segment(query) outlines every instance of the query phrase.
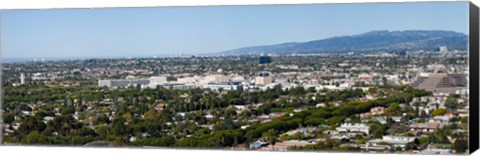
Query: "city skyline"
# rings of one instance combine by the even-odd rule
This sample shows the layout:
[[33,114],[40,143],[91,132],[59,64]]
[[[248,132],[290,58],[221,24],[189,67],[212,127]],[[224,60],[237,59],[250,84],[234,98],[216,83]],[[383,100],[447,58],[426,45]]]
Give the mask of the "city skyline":
[[478,91],[477,79],[472,70],[478,67],[475,61],[478,50],[476,33],[478,8],[467,2],[436,2],[432,3],[383,3],[337,4],[184,7],[75,9],[37,10],[9,10],[0,12],[0,61],[2,65],[2,109],[0,113],[0,145],[139,148],[200,149],[242,151],[328,152],[433,155],[457,155],[474,151],[479,147],[468,145],[475,140],[477,128],[472,127],[472,120],[479,120],[475,116],[478,100],[469,98]]
[[322,39],[336,36],[353,35],[376,30],[446,30],[468,34],[468,16],[465,16],[468,4],[463,2],[445,2],[443,3],[390,3],[360,4],[278,5],[240,6],[180,7],[130,8],[86,9],[26,10],[10,10],[1,12],[1,41],[3,58],[102,57],[118,57],[159,56],[176,55],[182,53],[188,55],[195,55],[218,52],[250,46],[275,44],[287,42],[301,42]]

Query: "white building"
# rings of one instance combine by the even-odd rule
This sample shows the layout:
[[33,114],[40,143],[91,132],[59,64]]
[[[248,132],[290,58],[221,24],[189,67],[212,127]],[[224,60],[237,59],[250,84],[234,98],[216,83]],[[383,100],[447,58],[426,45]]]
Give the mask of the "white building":
[[23,84],[21,85],[25,84],[25,76],[22,72],[20,75],[20,84]]
[[255,79],[255,84],[258,85],[264,85],[271,84],[273,82],[273,78],[270,73],[263,71],[264,72],[260,72]]
[[164,76],[153,76],[149,78],[150,82],[151,83],[162,84],[166,82],[167,82],[167,78]]
[[101,87],[105,87],[103,86],[110,88],[124,88],[132,86],[135,87],[138,85],[140,85],[142,88],[150,83],[150,81],[148,80],[139,79],[137,80],[98,80],[98,85]]
[[404,149],[407,143],[413,142],[416,138],[417,137],[399,136],[383,136],[383,138],[381,139],[374,139],[367,142],[365,147],[367,150],[372,149],[378,149],[382,150],[386,148],[394,148],[399,147],[403,149]]
[[36,73],[32,76],[32,80],[52,80],[55,78],[51,77],[48,77],[45,75],[41,73]]
[[207,89],[207,88],[212,90],[215,91],[219,91],[220,87],[221,88],[226,91],[235,90],[236,90],[240,87],[242,86],[240,82],[225,82],[221,83],[210,83],[206,85],[203,85],[203,88]]
[[358,132],[364,133],[368,135],[369,133],[369,126],[365,124],[355,124],[349,123],[345,123],[335,129],[340,133]]
[[205,80],[209,83],[215,83],[228,82],[230,81],[230,77],[228,76],[222,75],[216,74],[218,75],[210,75],[205,77]]
[[447,53],[448,51],[448,50],[447,46],[440,46],[439,48],[439,52],[442,53]]
[[152,88],[156,88],[158,86],[163,86],[166,82],[167,84],[167,78],[164,76],[153,76],[149,78],[149,82],[150,81],[148,85],[147,86],[147,87]]
[[258,76],[255,78],[255,83],[258,85],[264,85],[271,84],[273,82],[273,78],[269,76],[266,77]]

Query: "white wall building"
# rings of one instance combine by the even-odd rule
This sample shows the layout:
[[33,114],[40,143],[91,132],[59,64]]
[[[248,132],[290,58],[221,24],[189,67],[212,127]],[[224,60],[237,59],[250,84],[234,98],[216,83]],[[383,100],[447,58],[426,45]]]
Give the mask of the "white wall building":
[[210,76],[206,76],[205,79],[205,80],[210,83],[214,83],[229,82],[230,81],[230,77],[229,76],[221,75],[208,75]]
[[377,145],[378,146],[384,147],[385,146],[384,143],[386,143],[390,145],[390,146],[394,148],[397,147],[405,148],[406,144],[412,142],[416,139],[416,137],[400,136],[383,136],[383,138],[381,139],[374,139],[367,142],[366,147],[367,151],[370,148],[375,149]]
[[257,76],[255,79],[255,84],[258,85],[264,85],[271,84],[273,82],[273,78],[270,76]]
[[213,91],[217,91],[221,88],[226,91],[235,90],[236,90],[240,87],[242,87],[241,83],[239,82],[225,82],[221,83],[210,83],[206,85],[203,85],[203,88],[208,89],[206,88],[213,90]]
[[149,78],[150,82],[151,83],[162,84],[166,82],[167,82],[167,78],[164,76],[154,76]]
[[25,84],[25,76],[22,72],[20,75],[20,84],[23,84],[21,85]]
[[364,133],[368,135],[369,133],[369,126],[365,124],[355,124],[349,123],[345,123],[343,124],[339,127],[338,127],[335,129],[339,132],[360,132]]

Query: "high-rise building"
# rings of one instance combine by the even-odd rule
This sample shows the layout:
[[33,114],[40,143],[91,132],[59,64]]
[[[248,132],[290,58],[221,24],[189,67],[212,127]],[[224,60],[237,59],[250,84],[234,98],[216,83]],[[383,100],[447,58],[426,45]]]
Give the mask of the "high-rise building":
[[458,74],[436,73],[429,73],[427,74],[421,74],[421,75],[417,77],[417,79],[411,86],[418,89],[422,89],[436,93],[444,93],[453,94],[457,92],[459,90],[465,89],[467,86],[467,80],[464,74]]
[[20,84],[23,84],[21,85],[25,84],[25,77],[24,73],[21,73],[20,76]]
[[260,56],[259,59],[259,64],[267,64],[272,62],[271,57],[267,56]]
[[441,46],[437,49],[439,53],[444,53],[448,52],[448,50],[447,46]]
[[398,57],[403,57],[407,56],[407,51],[399,51],[395,52]]
[[259,73],[255,79],[255,84],[258,85],[265,85],[269,84],[273,82],[273,78],[270,73],[266,72],[267,71],[263,71]]

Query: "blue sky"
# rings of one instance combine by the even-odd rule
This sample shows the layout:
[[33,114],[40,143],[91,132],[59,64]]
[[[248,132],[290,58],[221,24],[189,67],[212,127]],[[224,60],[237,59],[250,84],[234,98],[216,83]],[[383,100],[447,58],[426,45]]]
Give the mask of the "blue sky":
[[274,44],[286,42],[298,42],[314,40],[343,35],[353,35],[375,30],[450,30],[468,34],[468,2],[433,2],[431,3],[380,3],[344,4],[288,5],[244,6],[179,7],[135,8],[83,9],[31,10],[5,10],[1,12],[1,48],[3,58],[41,58],[64,57],[126,57],[176,55],[180,53],[187,54],[200,54],[223,51],[248,46]]

